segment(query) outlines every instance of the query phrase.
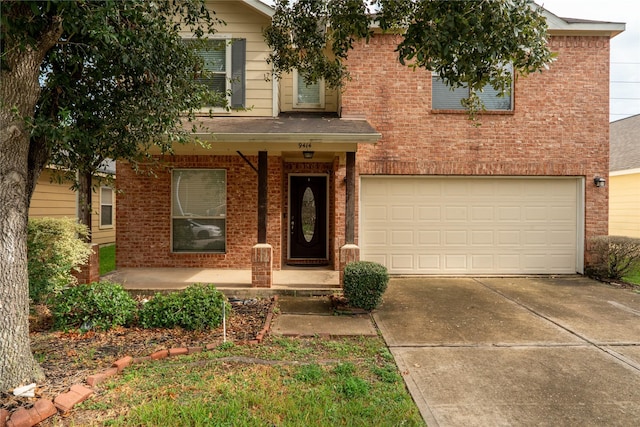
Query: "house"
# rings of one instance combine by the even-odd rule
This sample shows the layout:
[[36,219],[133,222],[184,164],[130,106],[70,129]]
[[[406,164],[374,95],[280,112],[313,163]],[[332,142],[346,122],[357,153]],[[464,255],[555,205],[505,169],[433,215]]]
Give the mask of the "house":
[[616,235],[640,238],[640,114],[610,123],[610,157],[609,180],[609,235]]
[[256,0],[211,2],[218,16],[227,23],[212,43],[225,47],[217,59],[220,90],[232,89],[231,105],[249,108],[217,112],[213,118],[201,117],[198,138],[209,143],[206,148],[197,144],[175,147],[174,155],[162,157],[163,166],[154,176],[138,175],[125,164],[118,166],[117,268],[164,267],[230,269],[251,269],[253,286],[270,286],[272,271],[288,266],[324,265],[337,271],[356,258],[380,262],[393,274],[582,274],[589,255],[587,242],[591,237],[608,233],[608,188],[594,185],[594,178],[608,176],[609,136],[609,39],[624,30],[624,24],[564,19],[545,11],[550,29],[549,43],[558,56],[557,62],[544,72],[515,80],[511,98],[497,99],[489,91],[485,101],[489,111],[481,114],[481,127],[472,126],[459,104],[460,90],[448,91],[429,71],[408,69],[397,62],[397,35],[381,34],[357,43],[347,62],[352,78],[339,93],[320,83],[308,86],[294,74],[273,80],[261,31],[269,25],[272,9]]
[[[78,218],[78,193],[70,188],[71,183],[67,182],[60,183],[55,177],[55,167],[51,166],[44,169],[38,179],[31,201],[29,209],[29,218],[47,217],[60,218],[65,217]],[[91,232],[91,243],[101,245],[114,244],[116,239],[115,208],[115,190],[111,185],[98,183],[98,179],[94,179],[94,186],[95,190],[91,197],[93,202]],[[115,176],[115,162],[110,161],[100,170],[101,174]]]

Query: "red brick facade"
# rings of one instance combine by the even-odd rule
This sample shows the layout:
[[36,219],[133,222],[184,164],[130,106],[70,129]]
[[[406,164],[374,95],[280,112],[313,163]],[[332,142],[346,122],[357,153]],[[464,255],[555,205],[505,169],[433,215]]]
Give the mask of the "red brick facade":
[[[118,190],[122,191],[117,208],[118,236],[117,267],[187,267],[210,268],[251,268],[252,248],[257,242],[257,173],[239,156],[173,156],[164,158],[165,167],[155,169],[155,176],[148,174],[137,174],[125,163],[119,164]],[[225,254],[205,253],[171,253],[171,168],[221,168],[227,170],[227,222],[226,227],[227,249]],[[339,247],[344,244],[344,205],[345,201],[344,168],[337,157],[333,163],[322,162],[286,163],[277,155],[268,158],[268,208],[267,241],[273,248],[273,268],[279,270],[286,261],[287,249],[288,182],[290,174],[327,175],[329,179],[328,192],[329,198],[328,202],[329,266],[338,265]],[[256,165],[257,157],[248,156],[248,160]]]
[[374,36],[368,43],[361,42],[350,56],[348,65],[352,77],[342,97],[343,116],[364,116],[383,137],[376,146],[361,146],[357,155],[357,170],[360,175],[370,174],[549,176],[585,176],[585,238],[608,233],[608,188],[595,188],[593,181],[594,176],[607,176],[609,145],[609,37],[551,37],[550,44],[553,51],[558,53],[557,61],[547,71],[516,79],[513,112],[481,114],[480,119],[481,126],[473,127],[464,112],[431,112],[431,73],[423,70],[412,71],[399,64],[394,50],[399,40],[397,35]]
[[[117,205],[118,234],[117,267],[187,267],[210,268],[251,268],[251,249],[257,242],[257,173],[239,156],[175,156],[165,158],[167,167],[155,170],[155,177],[136,173],[125,164],[118,164],[118,189],[122,191],[122,202]],[[227,170],[226,253],[171,253],[171,168],[221,168]],[[269,157],[269,183],[267,241],[273,246],[274,254],[280,254],[282,190],[282,163],[279,157]],[[280,259],[274,256],[273,267],[280,270]],[[253,163],[257,165],[257,157],[249,157]]]
[[[482,114],[480,120],[481,126],[473,126],[464,112],[431,112],[431,74],[423,70],[414,71],[399,64],[395,50],[399,36],[374,36],[368,43],[360,42],[350,56],[348,65],[352,77],[341,97],[343,117],[355,116],[364,117],[383,137],[375,146],[360,144],[356,158],[358,175],[442,175],[573,176],[585,178],[585,238],[606,234],[608,226],[608,189],[594,187],[593,177],[608,175],[609,130],[608,113],[609,37],[551,37],[550,44],[559,57],[549,70],[526,77],[517,78],[514,94],[514,111]],[[117,267],[161,267],[252,268],[252,248],[257,242],[257,173],[239,156],[168,156],[166,169],[156,170],[157,177],[136,174],[125,164],[118,164],[118,188],[124,192],[119,195],[117,209]],[[171,253],[171,167],[180,168],[223,168],[227,170],[227,249],[225,254]],[[287,259],[288,178],[290,174],[325,174],[329,177],[328,200],[329,265],[337,269],[340,265],[340,249],[345,243],[345,176],[344,155],[337,154],[334,161],[287,163],[279,156],[269,156],[267,243],[273,247],[273,269],[279,270]],[[248,156],[250,161],[257,165],[257,156]]]

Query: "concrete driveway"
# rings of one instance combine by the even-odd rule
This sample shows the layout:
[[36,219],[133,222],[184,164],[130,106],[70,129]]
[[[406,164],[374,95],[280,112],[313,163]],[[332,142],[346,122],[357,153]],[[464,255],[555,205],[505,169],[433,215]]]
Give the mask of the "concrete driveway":
[[429,426],[640,426],[640,293],[618,289],[578,276],[525,278],[393,278],[374,318],[395,358],[409,389]]

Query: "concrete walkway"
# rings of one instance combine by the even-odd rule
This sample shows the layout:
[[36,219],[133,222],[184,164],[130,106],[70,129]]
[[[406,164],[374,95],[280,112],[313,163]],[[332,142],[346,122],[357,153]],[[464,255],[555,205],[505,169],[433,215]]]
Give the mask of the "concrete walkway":
[[276,335],[290,336],[376,336],[377,332],[370,314],[335,316],[329,297],[302,297],[280,296],[278,303],[281,314],[275,318],[271,332]]
[[383,304],[373,316],[393,354],[410,391],[429,426],[638,426],[640,422],[640,294],[627,290],[616,289],[578,276],[565,276],[554,278],[431,278],[391,279]]

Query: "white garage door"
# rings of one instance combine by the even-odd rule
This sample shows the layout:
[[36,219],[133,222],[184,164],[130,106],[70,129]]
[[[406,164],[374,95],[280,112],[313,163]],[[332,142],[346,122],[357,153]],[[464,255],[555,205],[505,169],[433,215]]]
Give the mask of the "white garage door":
[[559,273],[570,274],[581,270],[580,262],[581,252],[578,209],[582,204],[580,194],[581,181],[575,178],[494,178],[474,177],[470,178],[404,177],[363,177],[361,179],[361,202],[360,233],[361,259],[383,263],[392,274],[540,274]]

